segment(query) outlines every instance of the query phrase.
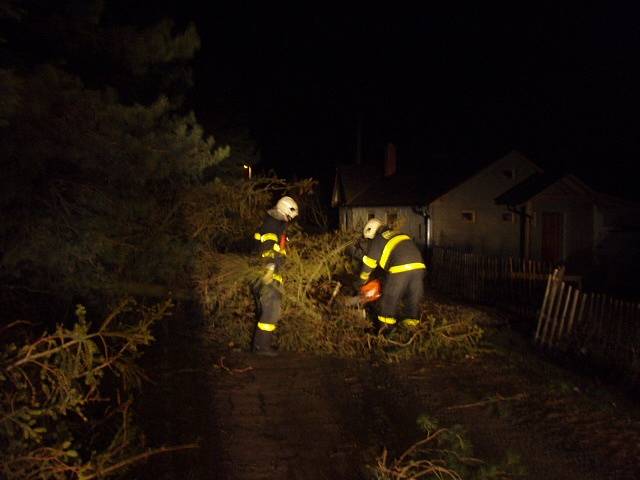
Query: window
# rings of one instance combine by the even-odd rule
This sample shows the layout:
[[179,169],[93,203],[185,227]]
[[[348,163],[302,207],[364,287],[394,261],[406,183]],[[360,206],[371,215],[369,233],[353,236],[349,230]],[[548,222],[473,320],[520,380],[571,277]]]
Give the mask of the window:
[[515,214],[512,212],[503,212],[502,215],[502,221],[506,223],[515,223]]
[[387,211],[387,225],[392,228],[395,228],[397,221],[398,216],[397,213],[388,213]]
[[476,219],[476,215],[475,210],[465,210],[461,212],[461,217],[464,223],[475,223]]
[[515,178],[515,170],[513,169],[503,169],[501,172],[504,177],[509,180],[514,180]]

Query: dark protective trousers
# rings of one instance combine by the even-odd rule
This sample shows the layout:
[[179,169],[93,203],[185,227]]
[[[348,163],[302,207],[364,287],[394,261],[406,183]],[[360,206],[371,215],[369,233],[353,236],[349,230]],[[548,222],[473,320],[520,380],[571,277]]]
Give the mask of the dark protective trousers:
[[[399,273],[388,273],[383,283],[382,296],[379,301],[378,308],[378,317],[395,320],[395,322],[388,321],[383,323],[393,323],[404,320],[420,320],[420,303],[422,302],[424,294],[424,269],[418,269]],[[400,311],[401,303],[404,303],[404,311]]]
[[271,349],[273,346],[274,333],[281,315],[281,310],[282,296],[281,285],[275,281],[267,285],[258,280],[253,287],[253,293],[256,303],[256,307],[258,318],[253,338],[252,347],[252,351],[265,351]]

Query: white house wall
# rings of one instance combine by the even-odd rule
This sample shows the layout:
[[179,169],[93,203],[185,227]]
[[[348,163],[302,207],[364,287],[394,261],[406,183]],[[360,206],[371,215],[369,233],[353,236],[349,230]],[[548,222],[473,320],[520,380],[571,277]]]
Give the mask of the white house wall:
[[398,229],[409,235],[420,245],[424,245],[426,241],[426,223],[424,217],[413,212],[412,207],[399,207],[395,206],[383,207],[378,206],[376,207],[340,207],[339,211],[340,227],[343,231],[361,231],[369,218],[374,217],[379,219],[386,223],[389,219],[389,215],[395,215],[398,220]]
[[[521,155],[514,152],[502,158],[439,198],[428,207],[431,216],[433,243],[438,246],[466,248],[480,254],[514,256],[519,256],[520,232],[517,216],[513,215],[513,222],[503,220],[503,214],[509,213],[506,207],[495,205],[495,198],[539,170],[537,166]],[[472,211],[475,215],[475,222],[464,221],[462,211]],[[513,170],[514,178],[507,178],[502,172],[506,170]]]

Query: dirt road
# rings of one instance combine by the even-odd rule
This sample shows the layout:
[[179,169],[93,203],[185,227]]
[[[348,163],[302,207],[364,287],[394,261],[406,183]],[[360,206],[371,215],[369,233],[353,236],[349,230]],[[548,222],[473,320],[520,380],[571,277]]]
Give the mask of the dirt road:
[[145,358],[155,385],[145,391],[140,414],[151,445],[200,442],[200,449],[152,459],[137,472],[138,478],[159,480],[170,479],[349,479],[372,478],[366,465],[372,465],[384,446],[395,456],[423,436],[415,424],[419,414],[427,414],[444,426],[462,425],[473,445],[475,456],[493,464],[502,461],[509,452],[518,455],[528,474],[518,478],[555,480],[570,479],[640,479],[640,416],[635,406],[592,382],[567,374],[524,349],[492,351],[454,362],[429,362],[421,360],[387,366],[371,358],[356,361],[289,353],[271,359],[217,348],[195,333],[170,336],[171,342],[161,341]]

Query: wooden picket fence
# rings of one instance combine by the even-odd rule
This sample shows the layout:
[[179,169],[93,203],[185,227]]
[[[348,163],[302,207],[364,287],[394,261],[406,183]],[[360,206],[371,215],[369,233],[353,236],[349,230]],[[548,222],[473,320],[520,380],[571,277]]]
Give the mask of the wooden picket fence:
[[597,293],[586,293],[566,282],[563,269],[556,269],[548,278],[544,297],[540,311],[534,340],[538,345],[556,350],[577,352],[587,356],[607,366],[631,373],[634,377],[640,374],[640,303],[625,301],[606,295]]
[[490,304],[512,312],[523,318],[537,319],[534,340],[537,345],[549,349],[579,354],[606,366],[625,372],[640,383],[640,303],[625,301],[604,294],[583,292],[581,277],[566,275],[563,267],[559,268],[548,262],[501,257],[484,256],[450,248],[434,247],[428,254],[428,285],[451,296],[475,303]]
[[[472,302],[495,305],[524,317],[535,319],[544,295],[548,275],[553,271],[554,265],[548,262],[518,259],[510,257],[484,256],[450,248],[435,247],[429,252],[428,281],[430,286],[446,294]],[[580,277],[574,277],[572,281],[579,282]]]

